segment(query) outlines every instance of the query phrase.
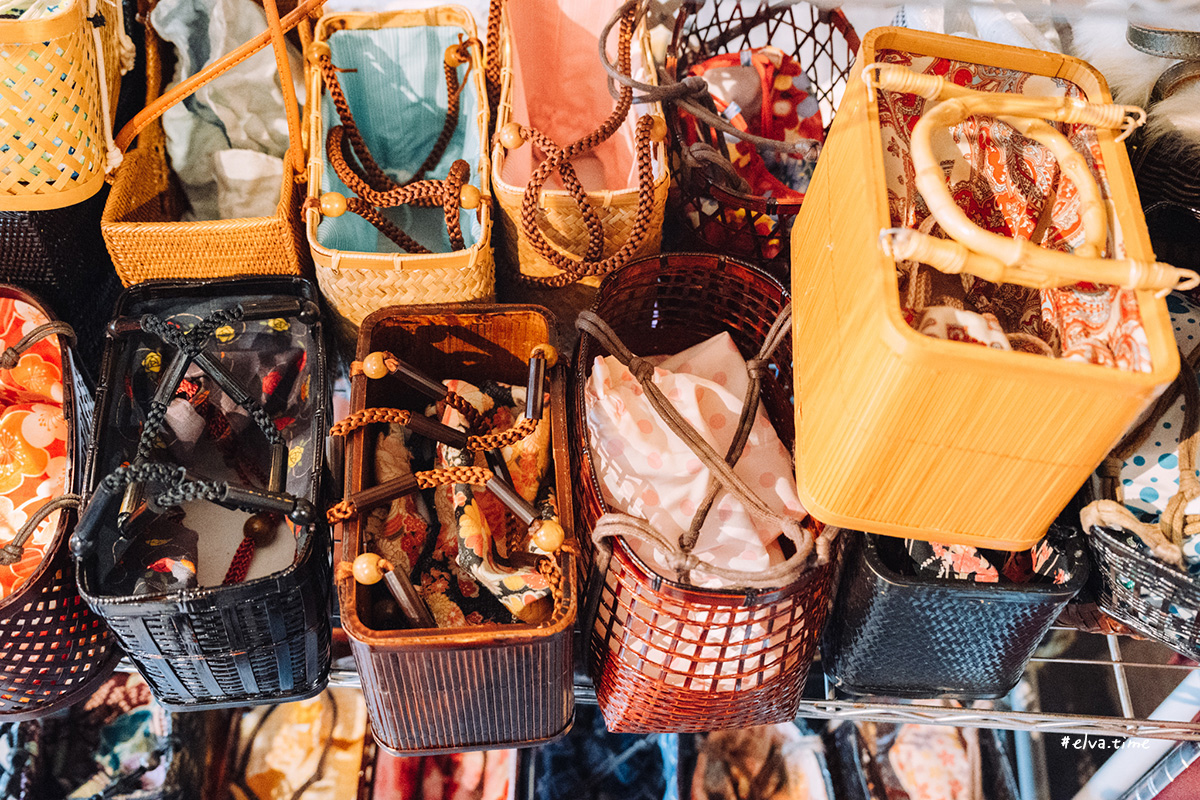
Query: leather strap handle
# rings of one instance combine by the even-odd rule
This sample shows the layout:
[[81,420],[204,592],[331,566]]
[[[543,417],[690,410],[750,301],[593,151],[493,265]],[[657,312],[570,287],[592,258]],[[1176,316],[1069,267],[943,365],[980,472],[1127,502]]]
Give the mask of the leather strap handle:
[[1186,60],[1200,60],[1200,31],[1192,31],[1158,28],[1131,22],[1128,26],[1126,34],[1127,42],[1138,51],[1154,56]]
[[[115,139],[115,147],[125,152],[138,134],[171,107],[251,56],[276,39],[276,54],[286,106],[288,107],[289,151],[300,146],[299,112],[295,102],[293,85],[284,47],[284,35],[324,4],[327,0],[303,0],[296,8],[280,20],[274,0],[268,0],[263,6],[267,9],[268,29],[154,99],[128,123],[122,129]],[[302,158],[298,152],[291,156],[294,168]],[[290,108],[288,104],[289,92],[293,94]]]

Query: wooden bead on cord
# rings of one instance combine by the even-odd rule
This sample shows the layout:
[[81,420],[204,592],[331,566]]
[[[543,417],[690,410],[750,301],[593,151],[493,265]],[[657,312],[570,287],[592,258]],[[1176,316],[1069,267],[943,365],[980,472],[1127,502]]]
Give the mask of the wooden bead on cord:
[[306,52],[306,60],[310,63],[316,63],[321,57],[331,58],[331,48],[327,41],[312,41],[309,45]]
[[467,61],[462,52],[462,45],[456,44],[446,48],[444,55],[444,61],[445,65],[454,68],[458,67]]
[[667,125],[664,118],[660,116],[653,116],[649,136],[650,140],[654,142],[661,142],[666,138],[668,130]]
[[384,572],[393,570],[392,564],[377,554],[369,552],[364,552],[355,558],[353,565],[353,573],[356,581],[363,585],[372,585],[378,583],[384,577]]
[[256,547],[265,547],[273,541],[277,532],[277,522],[270,514],[256,513],[249,517],[245,522],[243,528],[243,535],[252,540]]
[[319,205],[322,214],[327,217],[339,217],[345,213],[347,209],[347,200],[345,196],[337,192],[330,191],[321,195]]
[[565,538],[565,532],[558,520],[550,519],[544,519],[533,523],[531,535],[531,541],[541,550],[547,552],[556,552],[562,545]]
[[481,200],[481,193],[479,189],[472,184],[467,183],[462,186],[460,190],[460,204],[462,208],[470,210],[479,207]]
[[370,379],[380,379],[388,375],[390,371],[387,366],[385,353],[379,351],[375,351],[367,355],[362,362],[362,370],[364,375]]
[[542,343],[534,346],[531,351],[531,357],[540,356],[545,360],[547,368],[553,368],[557,363],[559,355],[557,349],[550,344]]
[[526,140],[518,123],[511,122],[504,125],[499,132],[499,138],[500,142],[506,149],[511,150],[519,148],[524,144]]

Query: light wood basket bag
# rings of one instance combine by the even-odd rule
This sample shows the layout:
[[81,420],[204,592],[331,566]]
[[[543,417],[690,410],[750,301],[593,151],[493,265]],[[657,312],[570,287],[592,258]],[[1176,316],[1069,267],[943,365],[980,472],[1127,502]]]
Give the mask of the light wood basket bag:
[[[885,27],[868,33],[792,236],[795,351],[807,354],[796,365],[797,472],[800,500],[822,522],[884,534],[1010,550],[1030,548],[1145,407],[1175,377],[1179,363],[1163,295],[1191,274],[1154,262],[1125,151],[1114,134],[1138,108],[1114,106],[1100,74],[1077,58]],[[902,259],[931,265],[942,271],[970,273],[993,282],[1049,289],[1084,282],[1126,287],[1115,302],[1135,303],[1143,333],[1141,371],[934,339],[913,329],[902,316],[896,266]],[[1044,250],[1027,241],[1010,239],[980,229],[954,204],[930,134],[975,114],[994,116],[1049,148],[1078,194],[1083,241],[1072,254]],[[910,229],[893,230],[881,122],[884,91],[909,114],[912,94],[929,100],[912,135],[908,175],[951,240],[930,238]],[[987,81],[1010,72],[1022,85],[1039,74],[1080,88],[1083,99],[972,92],[931,74],[874,61],[924,61],[931,72],[945,58],[951,74],[983,64]],[[1093,168],[1047,120],[1068,123],[1072,135],[1087,135],[1097,163]],[[1101,259],[1106,246],[1110,254],[1123,243],[1124,257]]]
[[60,208],[83,202],[102,188],[106,170],[115,167],[120,155],[113,149],[112,130],[122,71],[133,65],[132,43],[123,35],[124,21],[122,0],[65,0],[63,9],[51,17],[36,20],[0,19],[0,151],[0,211],[28,211]]
[[[347,13],[327,15],[318,22],[308,57],[308,96],[306,141],[308,148],[308,200],[305,204],[305,229],[321,291],[336,314],[339,334],[352,342],[362,321],[372,312],[385,306],[472,302],[492,300],[495,292],[495,268],[491,241],[490,162],[487,145],[489,120],[482,51],[472,15],[460,6],[440,6],[426,9],[378,13]],[[322,245],[317,236],[322,217],[322,178],[325,167],[326,133],[322,105],[329,101],[328,90],[313,52],[320,50],[328,54],[328,39],[338,31],[420,26],[442,26],[461,29],[468,46],[467,79],[474,90],[476,107],[473,117],[466,108],[459,107],[457,126],[474,125],[481,148],[469,179],[477,185],[481,199],[475,207],[480,233],[472,245],[449,252],[418,253],[345,251]],[[446,91],[445,81],[438,82],[438,93]],[[401,165],[384,163],[384,168]]]
[[[124,152],[137,137],[137,147],[127,153],[114,178],[101,220],[101,230],[120,280],[127,286],[149,280],[168,279],[204,279],[245,275],[298,275],[310,272],[308,250],[303,234],[300,207],[306,175],[304,169],[299,108],[295,96],[284,35],[321,7],[326,0],[304,0],[281,19],[274,0],[264,0],[268,29],[160,95],[162,78],[161,42],[146,20],[146,56],[147,106],[117,134],[115,145]],[[279,202],[272,216],[216,220],[180,221],[187,204],[168,163],[165,132],[159,118],[163,112],[267,45],[272,45],[281,80],[289,137]]]
[[[524,46],[518,55],[508,4],[493,0],[489,12],[489,48],[490,73],[500,75],[498,108],[492,158],[492,175],[503,228],[502,242],[507,265],[524,282],[554,289],[580,281],[595,288],[604,275],[632,260],[659,253],[667,195],[670,181],[664,140],[667,131],[660,102],[647,104],[632,133],[639,180],[633,188],[584,191],[568,161],[603,144],[624,125],[634,127],[634,119],[627,116],[632,89],[623,83],[612,113],[596,131],[560,148],[565,132],[551,128],[539,130],[514,117],[518,62],[527,73],[537,64],[541,72],[556,75],[557,82],[532,81],[525,88],[530,104],[553,103],[564,92],[593,91],[573,84],[579,57],[569,62],[569,68],[550,66],[569,54],[559,53],[539,42],[539,47]],[[588,46],[604,51],[601,42],[620,16],[632,20],[631,31],[618,35],[618,69],[632,77],[629,49],[639,47],[650,85],[657,86],[646,29],[635,16],[637,0],[620,5],[608,0],[603,4],[616,10],[612,20]],[[507,152],[528,142],[546,157],[536,163],[529,182],[519,186],[504,180]],[[580,27],[564,13],[570,0],[540,0],[546,29]],[[544,182],[557,168],[567,189],[543,189]],[[598,71],[602,65],[594,52],[591,57]],[[499,32],[494,47],[492,31]],[[542,95],[532,94],[540,84]]]

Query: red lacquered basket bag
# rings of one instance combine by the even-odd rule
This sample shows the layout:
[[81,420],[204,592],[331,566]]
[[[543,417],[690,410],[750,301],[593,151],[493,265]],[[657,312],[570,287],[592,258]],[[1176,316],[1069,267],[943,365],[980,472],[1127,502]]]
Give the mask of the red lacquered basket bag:
[[[833,574],[833,531],[809,519],[788,522],[781,528],[796,548],[787,562],[755,575],[724,569],[730,589],[699,588],[689,583],[696,556],[652,530],[646,522],[611,512],[602,495],[586,427],[585,388],[595,356],[610,354],[628,362],[627,347],[642,356],[674,354],[727,330],[743,358],[762,358],[757,396],[786,449],[791,450],[794,426],[790,397],[791,343],[786,326],[789,295],[779,283],[758,268],[713,255],[671,254],[632,263],[605,279],[592,312],[581,315],[571,440],[573,461],[580,476],[579,528],[592,573],[585,624],[590,628],[589,666],[608,728],[616,732],[698,732],[783,722],[795,718],[805,677],[830,605]],[[678,566],[677,580],[659,575],[635,554],[625,540],[629,535],[651,543]],[[722,459],[706,442],[688,444],[721,484],[745,503],[758,502],[739,493],[722,476]],[[656,393],[650,380],[641,384],[648,396]],[[716,574],[723,569],[705,563],[704,573]]]

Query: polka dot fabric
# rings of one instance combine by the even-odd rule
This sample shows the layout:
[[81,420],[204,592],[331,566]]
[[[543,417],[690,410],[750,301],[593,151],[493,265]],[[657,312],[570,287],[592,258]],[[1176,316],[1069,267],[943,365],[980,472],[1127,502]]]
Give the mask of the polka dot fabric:
[[[1157,521],[1172,496],[1177,492],[1179,483],[1178,460],[1179,433],[1184,419],[1184,401],[1181,395],[1161,418],[1158,424],[1132,457],[1124,462],[1121,473],[1125,505],[1142,520],[1149,522]],[[1177,341],[1185,354],[1200,346],[1200,306],[1182,294],[1174,293],[1166,298]],[[1200,513],[1200,499],[1189,504],[1187,514]],[[1200,551],[1195,560],[1200,562]]]
[[[612,357],[596,358],[585,394],[590,441],[604,498],[612,509],[647,519],[655,529],[671,540],[686,532],[709,487],[709,472],[680,438],[667,428],[628,369]],[[728,333],[722,333],[657,364],[652,379],[678,411],[718,453],[727,452],[736,431],[748,383],[746,366]],[[694,553],[702,561],[745,571],[759,570],[785,561],[776,540],[780,533],[778,526],[758,521],[728,492],[720,491],[701,529]],[[796,494],[791,458],[760,407],[743,454],[733,469],[776,513],[800,520],[806,515]],[[675,577],[662,554],[646,543],[627,541],[638,557],[671,579]],[[699,569],[691,575],[695,585],[715,589],[725,584]]]

